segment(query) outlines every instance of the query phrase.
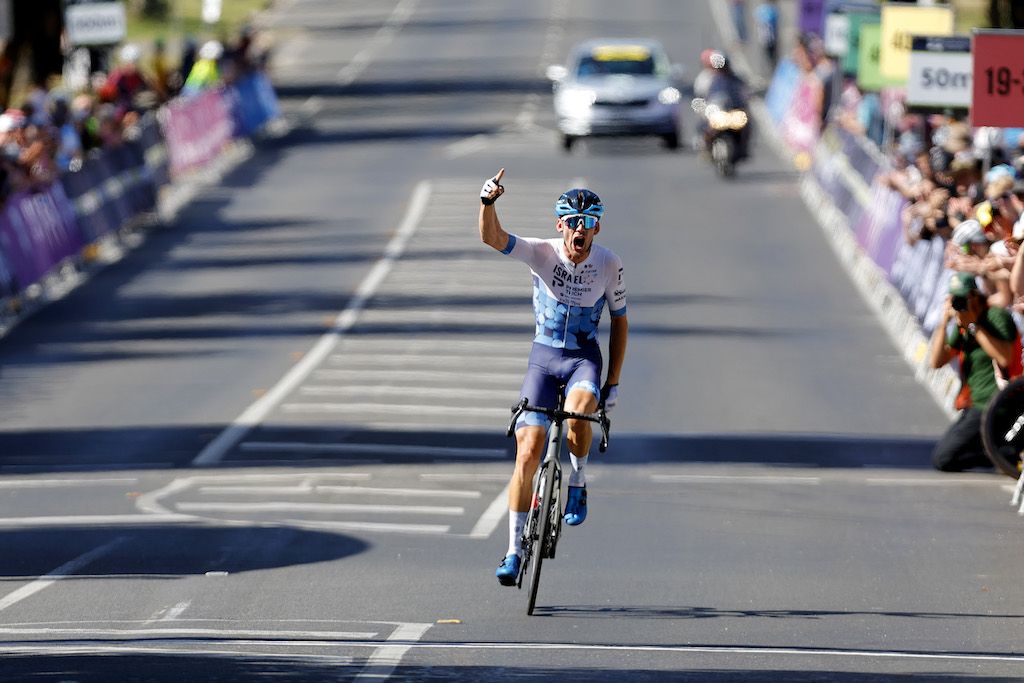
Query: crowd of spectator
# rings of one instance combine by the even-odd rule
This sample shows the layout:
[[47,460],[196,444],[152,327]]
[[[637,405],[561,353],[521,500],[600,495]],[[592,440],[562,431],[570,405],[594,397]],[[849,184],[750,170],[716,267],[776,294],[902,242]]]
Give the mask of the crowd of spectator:
[[206,88],[233,81],[245,73],[264,66],[265,54],[258,53],[253,30],[246,26],[227,48],[215,39],[198,44],[193,39],[185,40],[180,59],[172,64],[163,41],[157,41],[147,56],[137,44],[130,43],[117,47],[112,56],[113,67],[106,71],[94,71],[82,87],[72,88],[64,78],[56,77],[36,85],[0,114],[0,201],[16,192],[44,187],[53,182],[60,173],[78,171],[89,154],[95,150],[113,147],[137,137],[142,116],[177,97],[193,95]]
[[953,471],[988,465],[980,436],[982,411],[1001,385],[1022,372],[1020,336],[1024,329],[1024,158],[1024,131],[1015,129],[971,128],[965,112],[915,113],[904,106],[902,89],[892,88],[876,92],[861,92],[854,77],[843,74],[835,59],[826,54],[820,37],[802,34],[792,50],[792,60],[804,76],[819,79],[821,129],[833,124],[874,143],[883,171],[873,180],[899,194],[905,200],[899,217],[905,246],[913,247],[922,241],[941,240],[944,269],[952,277],[941,293],[948,295],[931,337],[929,362],[936,369],[952,361],[963,383],[955,404],[959,415],[938,441],[932,460],[937,469]]

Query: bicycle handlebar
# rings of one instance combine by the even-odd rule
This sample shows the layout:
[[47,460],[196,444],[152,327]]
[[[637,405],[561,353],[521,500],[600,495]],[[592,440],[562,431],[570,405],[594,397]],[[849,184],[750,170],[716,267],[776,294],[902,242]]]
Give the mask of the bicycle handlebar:
[[536,406],[529,406],[528,399],[524,398],[511,408],[512,416],[507,432],[508,438],[513,435],[517,419],[523,412],[538,412],[558,421],[566,419],[579,419],[597,423],[601,426],[602,436],[598,449],[603,453],[607,450],[609,438],[610,422],[603,404],[599,405],[597,413],[581,413]]

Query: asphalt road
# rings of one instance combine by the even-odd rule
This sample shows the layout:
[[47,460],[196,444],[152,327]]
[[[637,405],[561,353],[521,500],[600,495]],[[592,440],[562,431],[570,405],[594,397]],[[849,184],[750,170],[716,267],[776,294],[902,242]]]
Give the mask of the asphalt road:
[[[558,148],[543,70],[579,39],[596,35],[654,35],[693,76],[701,48],[719,42],[710,3],[408,0],[371,3],[280,1],[264,20],[276,38],[275,80],[294,129],[282,138],[259,142],[253,157],[195,198],[139,248],[0,340],[0,680],[106,681],[117,680],[465,680],[496,679],[762,681],[1020,680],[1024,667],[1018,632],[1024,609],[1019,584],[1021,522],[1007,505],[1006,480],[988,472],[946,477],[928,469],[928,449],[947,422],[846,276],[798,195],[795,173],[762,140],[735,182],[722,183],[699,157],[642,140],[589,142],[567,155]],[[592,457],[590,518],[564,535],[557,560],[545,566],[537,617],[526,617],[523,592],[497,587],[492,572],[506,545],[504,490],[511,461],[503,424],[518,390],[532,329],[528,272],[480,244],[476,232],[477,194],[484,178],[507,168],[499,211],[506,228],[527,236],[552,234],[551,204],[563,189],[585,181],[608,206],[599,240],[623,256],[629,290],[630,346],[609,454]]]

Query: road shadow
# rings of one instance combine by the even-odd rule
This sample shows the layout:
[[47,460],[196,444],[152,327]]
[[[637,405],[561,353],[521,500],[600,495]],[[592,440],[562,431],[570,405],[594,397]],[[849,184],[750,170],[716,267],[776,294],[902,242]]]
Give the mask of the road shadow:
[[533,616],[595,619],[600,618],[650,620],[694,620],[728,618],[756,618],[814,620],[826,617],[845,616],[864,616],[938,620],[985,619],[999,619],[1018,620],[1024,618],[1022,614],[925,612],[918,611],[844,610],[725,609],[695,606],[682,606],[676,607],[659,605],[643,606],[588,605],[537,605]]
[[169,579],[210,575],[211,581],[239,573],[344,559],[365,552],[370,546],[367,542],[339,533],[282,526],[191,526],[187,524],[135,524],[126,522],[105,528],[101,523],[87,527],[77,526],[26,527],[0,531],[0,547],[18,550],[0,555],[0,585],[6,582],[16,583],[46,575],[74,560],[93,553],[95,558],[63,573],[62,581],[133,578],[140,579]]

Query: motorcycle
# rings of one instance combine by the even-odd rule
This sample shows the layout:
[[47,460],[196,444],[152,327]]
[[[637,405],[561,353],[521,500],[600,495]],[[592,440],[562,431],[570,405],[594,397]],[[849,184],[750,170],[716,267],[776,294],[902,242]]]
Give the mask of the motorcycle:
[[695,98],[691,101],[691,108],[703,118],[702,131],[698,138],[697,144],[700,150],[708,153],[719,175],[726,178],[734,177],[736,164],[747,157],[747,149],[749,144],[750,122],[747,112],[743,108],[730,107],[728,102]]

